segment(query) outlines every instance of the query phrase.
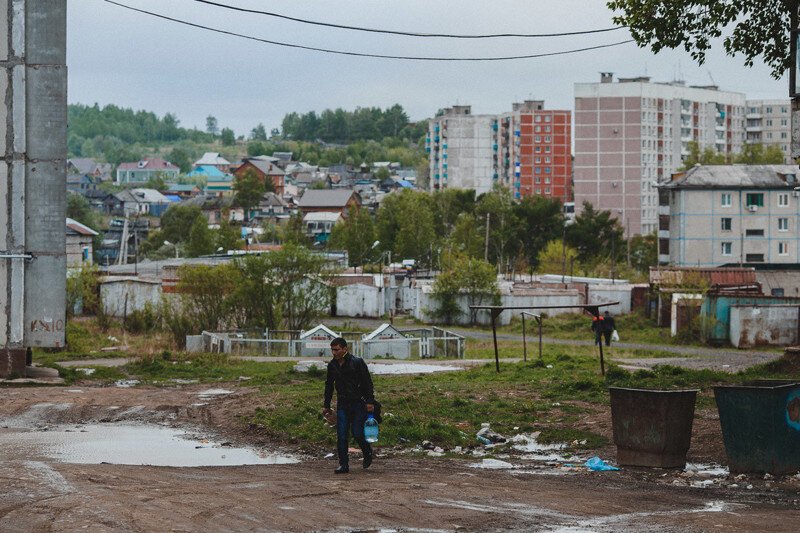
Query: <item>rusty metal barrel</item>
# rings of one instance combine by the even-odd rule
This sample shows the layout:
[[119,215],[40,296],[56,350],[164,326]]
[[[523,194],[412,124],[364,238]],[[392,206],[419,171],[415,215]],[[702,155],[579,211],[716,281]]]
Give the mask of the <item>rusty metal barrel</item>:
[[614,441],[617,446],[617,463],[621,465],[666,468],[684,468],[686,461],[686,456],[690,445],[697,390],[656,390],[610,387],[612,419]]

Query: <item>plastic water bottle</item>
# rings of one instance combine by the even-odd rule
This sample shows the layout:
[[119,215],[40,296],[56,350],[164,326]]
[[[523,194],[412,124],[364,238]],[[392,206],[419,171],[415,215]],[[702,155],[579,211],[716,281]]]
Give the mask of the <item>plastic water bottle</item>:
[[369,413],[366,420],[364,424],[364,433],[366,441],[370,443],[378,442],[379,428],[378,423],[373,414]]

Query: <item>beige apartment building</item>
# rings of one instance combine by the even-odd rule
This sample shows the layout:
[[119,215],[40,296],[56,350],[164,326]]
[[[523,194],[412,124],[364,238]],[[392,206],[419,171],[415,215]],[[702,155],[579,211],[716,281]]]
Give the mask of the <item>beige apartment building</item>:
[[680,82],[656,83],[645,77],[621,78],[614,82],[612,73],[602,73],[600,83],[575,83],[574,172],[575,205],[579,210],[584,200],[592,203],[595,208],[611,211],[620,221],[627,235],[651,233],[659,227],[657,182],[667,179],[681,167],[689,152],[689,143],[694,141],[703,149],[709,147],[723,154],[739,153],[745,140],[746,97],[741,93],[721,91],[715,86],[689,87]]
[[792,165],[791,150],[791,105],[789,99],[779,100],[747,100],[746,123],[746,143],[751,144],[761,144],[765,146],[777,146],[784,153],[784,163]]
[[800,183],[798,179],[800,172],[796,165],[699,165],[686,172],[673,175],[672,180],[659,186],[660,206],[659,263],[683,267],[715,267],[729,265],[789,265],[798,263],[798,247],[800,243]]

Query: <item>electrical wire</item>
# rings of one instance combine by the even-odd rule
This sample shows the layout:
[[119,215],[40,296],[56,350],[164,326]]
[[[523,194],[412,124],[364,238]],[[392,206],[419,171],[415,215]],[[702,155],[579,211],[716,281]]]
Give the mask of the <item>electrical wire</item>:
[[458,62],[504,61],[530,59],[570,54],[612,47],[634,42],[633,39],[607,44],[555,52],[512,56],[492,57],[435,57],[387,55],[345,51],[307,46],[265,39],[202,25],[137,8],[111,0],[102,0],[105,2],[126,9],[184,25],[213,32],[278,46],[332,54],[359,57],[415,61]]
[[470,35],[409,32],[360,27],[329,23],[293,17],[277,13],[234,6],[208,0],[194,0],[195,2],[240,12],[263,15],[300,23],[347,30],[394,35],[429,38],[479,39],[498,38],[544,38],[581,35],[601,33],[619,30],[628,26],[617,26],[609,28],[579,31],[555,33],[531,34],[506,33],[496,34],[480,34]]

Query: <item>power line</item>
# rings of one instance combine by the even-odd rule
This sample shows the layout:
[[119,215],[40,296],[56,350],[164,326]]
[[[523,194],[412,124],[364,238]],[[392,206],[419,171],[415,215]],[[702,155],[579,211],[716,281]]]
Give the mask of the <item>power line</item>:
[[432,61],[445,62],[450,61],[465,62],[502,61],[538,58],[570,54],[616,46],[633,42],[633,39],[607,44],[555,52],[513,56],[493,57],[432,57],[387,55],[353,52],[313,47],[270,40],[211,27],[198,24],[133,7],[111,0],[103,0],[104,2],[136,12],[188,26],[213,32],[278,46],[313,51],[331,54],[360,57],[416,61]]
[[228,5],[208,0],[193,0],[200,3],[240,12],[263,15],[300,23],[333,28],[384,34],[429,38],[479,39],[498,38],[542,38],[583,35],[609,32],[625,28],[628,26],[617,26],[609,28],[557,33],[529,34],[506,33],[496,34],[447,34],[431,33],[409,32],[360,27],[329,23],[293,17],[277,13]]

